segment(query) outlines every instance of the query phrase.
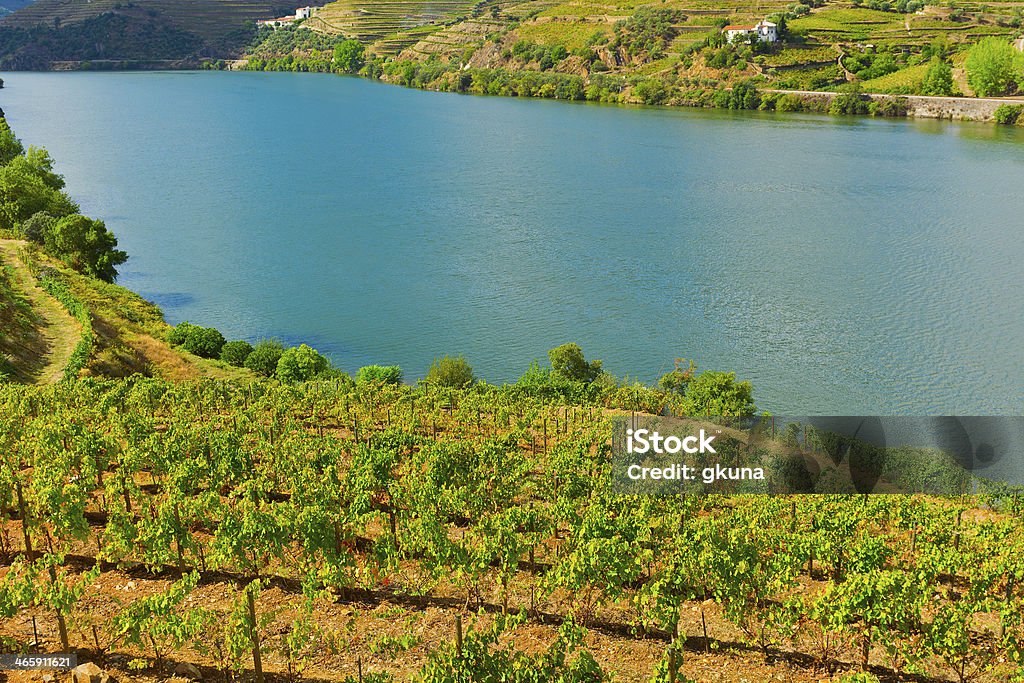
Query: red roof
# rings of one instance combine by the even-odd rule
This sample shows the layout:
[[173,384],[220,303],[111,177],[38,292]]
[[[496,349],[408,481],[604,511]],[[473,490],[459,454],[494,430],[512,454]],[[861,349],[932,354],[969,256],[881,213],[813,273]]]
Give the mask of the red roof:
[[756,29],[756,25],[730,25],[726,26],[722,29],[726,31],[733,30],[746,30],[751,31]]

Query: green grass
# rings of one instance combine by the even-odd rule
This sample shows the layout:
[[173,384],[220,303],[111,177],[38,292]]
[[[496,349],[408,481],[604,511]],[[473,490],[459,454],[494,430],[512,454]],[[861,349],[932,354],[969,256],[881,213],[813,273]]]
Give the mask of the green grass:
[[565,22],[548,22],[546,23],[527,23],[516,29],[516,34],[519,38],[543,45],[561,45],[570,50],[585,47],[588,41],[597,32],[610,37],[613,32],[612,27],[607,24],[584,24]]
[[915,93],[919,91],[929,66],[928,64],[914,65],[881,77],[865,81],[861,84],[865,91],[879,93]]

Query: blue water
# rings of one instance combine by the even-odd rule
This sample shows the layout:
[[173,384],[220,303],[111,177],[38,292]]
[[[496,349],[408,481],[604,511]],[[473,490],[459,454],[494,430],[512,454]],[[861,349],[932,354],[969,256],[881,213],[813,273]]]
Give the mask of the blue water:
[[5,73],[0,103],[20,138],[50,150],[84,212],[105,220],[131,256],[119,281],[162,305],[170,322],[187,320],[218,327],[230,338],[309,341],[350,372],[370,362],[397,363],[416,379],[437,355],[463,352],[482,378],[511,381],[552,346],[574,340],[613,373],[652,381],[678,357],[694,358],[700,368],[728,369],[753,382],[759,407],[792,414],[1021,414],[1024,403],[1024,130],[982,125],[601,106],[430,93],[330,75],[211,73]]

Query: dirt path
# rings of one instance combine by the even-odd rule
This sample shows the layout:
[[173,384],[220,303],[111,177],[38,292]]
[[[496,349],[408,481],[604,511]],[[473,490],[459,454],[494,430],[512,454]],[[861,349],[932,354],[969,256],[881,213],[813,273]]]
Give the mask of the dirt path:
[[35,384],[48,384],[57,382],[62,378],[64,369],[81,337],[81,326],[64,308],[57,300],[38,287],[31,273],[18,256],[18,250],[26,244],[19,240],[0,239],[0,257],[5,265],[9,266],[13,275],[13,283],[24,295],[40,318],[42,336],[44,341],[46,357],[45,361],[34,374]]

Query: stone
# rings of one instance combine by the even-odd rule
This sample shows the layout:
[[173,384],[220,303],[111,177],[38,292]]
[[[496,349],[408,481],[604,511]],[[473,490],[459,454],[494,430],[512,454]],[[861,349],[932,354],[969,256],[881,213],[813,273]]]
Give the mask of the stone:
[[102,669],[92,662],[86,662],[72,669],[72,675],[74,683],[114,683],[113,679]]
[[177,665],[174,669],[174,674],[179,677],[193,681],[201,681],[203,677],[202,673],[198,667],[190,663],[182,662]]

